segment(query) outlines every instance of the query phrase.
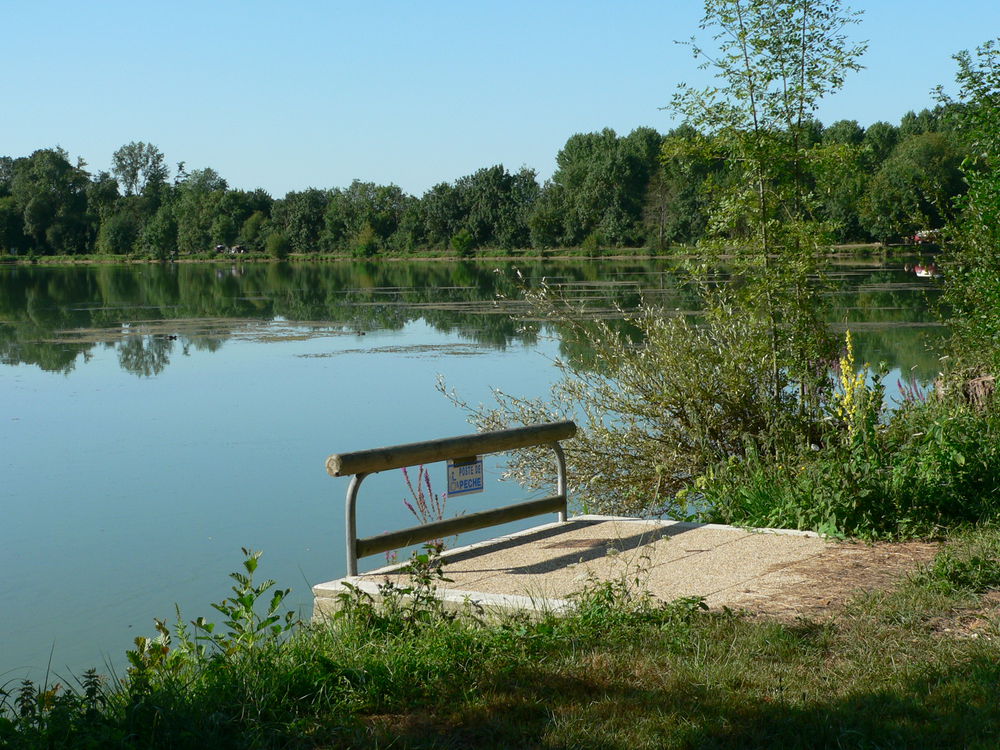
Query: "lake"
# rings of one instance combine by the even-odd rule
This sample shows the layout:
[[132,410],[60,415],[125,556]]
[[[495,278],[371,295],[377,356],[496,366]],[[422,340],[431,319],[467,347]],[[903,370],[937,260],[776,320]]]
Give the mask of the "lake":
[[[43,676],[48,665],[63,681],[89,667],[120,670],[133,637],[154,634],[152,618],[174,619],[175,602],[187,618],[220,619],[210,605],[226,596],[244,547],[264,550],[259,573],[293,589],[291,605],[307,618],[311,605],[310,585],[344,575],[343,506],[347,480],[328,477],[323,464],[329,454],[472,432],[463,414],[435,389],[439,376],[471,403],[491,402],[491,387],[522,396],[543,396],[558,374],[550,360],[586,356],[563,346],[556,331],[524,326],[517,277],[554,283],[599,315],[635,305],[643,297],[673,309],[691,310],[697,298],[665,261],[607,261],[561,262],[450,262],[195,264],[51,267],[0,266],[0,504],[4,516],[0,533],[0,685]],[[894,371],[887,380],[934,377],[938,361],[926,342],[941,333],[927,308],[931,283],[903,270],[909,258],[840,264],[832,272],[835,313],[831,325],[856,331],[858,361],[887,362]],[[359,535],[370,535],[412,524],[401,473],[390,472],[367,479],[358,502]],[[487,457],[487,492],[449,503],[449,513],[492,507],[531,495],[498,480],[503,459]],[[546,520],[542,518],[462,536],[463,543]],[[429,469],[436,493],[445,485],[443,464]],[[362,570],[385,564],[383,556],[362,559]]]

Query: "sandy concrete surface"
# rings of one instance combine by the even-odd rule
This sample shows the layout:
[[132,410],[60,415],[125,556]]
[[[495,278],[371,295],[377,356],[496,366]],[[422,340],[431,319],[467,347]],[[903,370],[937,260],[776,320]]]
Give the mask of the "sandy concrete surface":
[[[729,526],[597,516],[582,516],[444,552],[444,575],[451,580],[438,586],[438,596],[456,606],[469,599],[487,608],[558,611],[568,606],[572,595],[592,581],[624,580],[664,601],[690,596],[702,596],[711,608],[730,607],[783,616],[812,615],[866,587],[866,561],[877,567],[878,584],[887,584],[933,554],[934,545],[902,545],[892,548],[829,542],[810,532],[775,530],[751,530]],[[345,581],[377,596],[378,585],[388,579],[402,585],[408,584],[404,563],[314,586],[314,613],[318,618],[332,611]]]

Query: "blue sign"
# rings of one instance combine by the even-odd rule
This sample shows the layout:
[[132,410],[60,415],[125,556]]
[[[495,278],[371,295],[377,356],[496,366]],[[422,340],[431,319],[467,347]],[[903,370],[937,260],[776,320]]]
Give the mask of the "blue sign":
[[448,484],[448,497],[478,493],[484,491],[484,473],[482,456],[475,456],[470,458],[452,459],[447,460]]

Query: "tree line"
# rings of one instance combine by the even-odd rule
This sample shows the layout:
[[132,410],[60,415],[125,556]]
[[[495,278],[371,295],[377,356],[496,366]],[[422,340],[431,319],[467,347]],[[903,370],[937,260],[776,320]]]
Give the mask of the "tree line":
[[[684,124],[664,135],[644,126],[622,137],[610,129],[572,135],[557,155],[553,177],[541,184],[534,170],[524,167],[514,173],[498,164],[432,187],[418,198],[397,187],[356,180],[345,188],[295,190],[276,200],[265,191],[230,189],[225,179],[211,168],[188,171],[182,161],[172,172],[155,144],[129,142],[113,153],[110,170],[93,173],[59,147],[40,149],[25,157],[0,157],[0,254],[139,254],[159,259],[232,247],[283,257],[290,252],[350,254],[359,257],[443,250],[469,256],[480,250],[580,248],[595,254],[605,248],[644,247],[657,251],[695,243],[709,231],[710,205],[746,175],[718,146],[719,137]],[[905,114],[898,125],[878,121],[866,128],[854,120],[840,120],[826,127],[812,119],[778,135],[790,141],[801,155],[798,179],[808,186],[811,216],[826,227],[830,242],[900,242],[919,230],[940,228],[951,218],[955,199],[966,190],[960,165],[969,152],[954,124],[957,103]]]

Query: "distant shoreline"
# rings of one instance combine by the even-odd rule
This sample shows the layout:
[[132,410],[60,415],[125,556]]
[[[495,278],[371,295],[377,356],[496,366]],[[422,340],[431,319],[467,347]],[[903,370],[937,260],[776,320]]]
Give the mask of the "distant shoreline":
[[[517,252],[490,252],[469,256],[461,256],[456,253],[388,254],[369,257],[357,257],[347,254],[291,254],[283,261],[302,262],[459,262],[568,261],[685,260],[696,256],[695,248],[679,248],[677,253],[653,252],[640,248],[625,248],[606,254],[586,254],[577,249],[561,249],[557,252],[540,252],[536,250]],[[168,263],[261,263],[282,262],[263,253],[253,253],[234,255],[203,253],[183,256],[164,260],[143,256],[85,254],[69,255],[13,256],[0,256],[0,265],[22,266],[37,265],[53,266],[72,265],[122,265]],[[831,246],[828,257],[832,259],[876,255],[936,254],[940,248],[936,245],[881,245],[876,242]],[[735,256],[721,254],[720,259],[724,260]]]

